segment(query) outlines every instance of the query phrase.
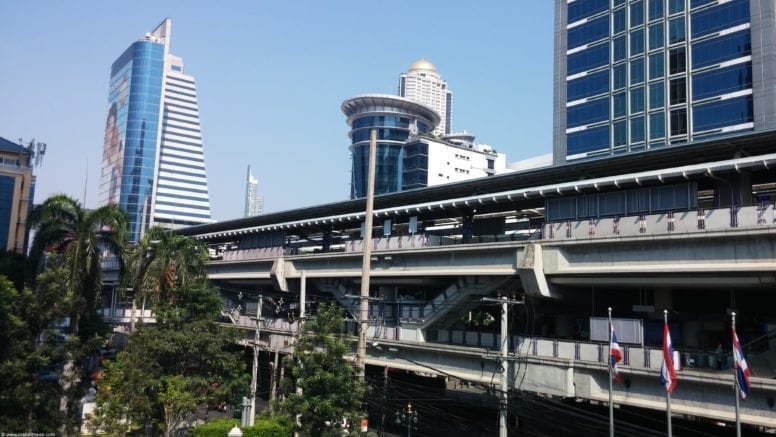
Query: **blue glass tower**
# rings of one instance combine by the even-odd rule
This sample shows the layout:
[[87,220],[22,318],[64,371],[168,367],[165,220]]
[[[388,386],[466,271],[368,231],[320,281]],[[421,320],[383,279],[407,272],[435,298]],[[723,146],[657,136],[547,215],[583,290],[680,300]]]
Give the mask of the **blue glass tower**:
[[155,224],[172,228],[210,222],[210,212],[194,77],[183,74],[183,61],[169,53],[171,21],[167,19],[142,39],[131,44],[112,65],[103,151],[99,204],[117,204],[129,215],[130,239],[136,241],[148,227]]
[[556,163],[585,158],[635,152],[717,136],[776,128],[776,86],[775,1],[765,0],[555,0],[554,159]]
[[365,197],[367,190],[369,143],[371,128],[377,128],[377,145],[375,187],[373,192],[377,195],[401,191],[403,186],[405,144],[411,135],[417,135],[431,132],[440,123],[440,116],[431,108],[398,96],[377,94],[371,94],[352,97],[343,102],[341,109],[347,117],[347,122],[351,128],[349,135],[351,139],[352,167],[351,198]]

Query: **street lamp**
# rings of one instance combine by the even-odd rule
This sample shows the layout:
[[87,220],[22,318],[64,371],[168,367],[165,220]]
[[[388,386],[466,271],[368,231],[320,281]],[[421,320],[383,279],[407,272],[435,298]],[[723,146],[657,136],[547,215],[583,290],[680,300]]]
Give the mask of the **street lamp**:
[[413,425],[417,425],[418,421],[418,415],[417,410],[413,410],[411,403],[408,402],[406,408],[402,410],[395,413],[396,414],[395,425],[407,424],[407,437],[411,437],[411,432]]

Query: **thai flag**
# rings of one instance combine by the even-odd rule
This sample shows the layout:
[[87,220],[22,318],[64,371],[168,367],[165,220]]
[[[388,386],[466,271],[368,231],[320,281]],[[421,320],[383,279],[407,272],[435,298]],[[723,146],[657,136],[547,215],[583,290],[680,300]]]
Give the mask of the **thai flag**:
[[677,384],[677,379],[674,366],[672,345],[668,323],[664,323],[663,344],[663,364],[661,370],[660,381],[665,386],[668,393],[673,393],[674,390]]
[[750,374],[739,340],[736,333],[735,327],[732,328],[734,362],[736,377],[738,382],[739,392],[741,399],[745,399],[749,394],[750,384],[749,380]]
[[623,360],[623,352],[619,345],[617,341],[616,335],[612,324],[610,322],[610,365],[612,369],[612,377],[615,382],[620,382],[621,376],[619,373],[617,363]]

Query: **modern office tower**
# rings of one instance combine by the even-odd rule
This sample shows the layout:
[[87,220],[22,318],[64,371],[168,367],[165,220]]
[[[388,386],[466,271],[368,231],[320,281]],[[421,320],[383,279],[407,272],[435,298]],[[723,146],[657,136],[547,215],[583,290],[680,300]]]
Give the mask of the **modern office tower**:
[[554,163],[560,163],[577,159],[634,152],[701,140],[712,137],[776,128],[776,3],[771,0],[555,0],[554,151]]
[[137,240],[148,227],[155,225],[174,228],[211,222],[211,216],[195,82],[193,77],[185,73],[182,59],[169,53],[171,20],[166,18],[157,28],[132,44],[113,64],[111,70],[99,197],[100,204],[118,204],[129,216],[131,241]]
[[434,65],[425,59],[421,59],[410,66],[409,71],[400,75],[399,96],[421,103],[435,110],[440,117],[439,125],[432,131],[435,135],[440,136],[451,133],[452,121],[452,93],[448,88],[447,82],[442,80]]
[[[26,253],[27,243],[27,217],[32,208],[36,178],[33,174],[33,158],[35,154],[32,147],[25,147],[0,137],[0,250],[13,251],[21,254]],[[38,153],[41,154],[39,145]]]
[[251,172],[251,168],[249,165],[247,171],[246,186],[245,209],[244,216],[247,217],[255,216],[263,214],[263,198],[258,195],[258,179],[254,178]]
[[417,135],[430,132],[439,125],[440,118],[436,111],[422,104],[398,96],[379,94],[367,94],[349,98],[342,103],[341,110],[346,115],[348,124],[351,128],[349,135],[351,139],[352,167],[351,198],[366,197],[368,172],[368,163],[370,132],[372,128],[377,128],[377,154],[374,193],[378,195],[402,190],[403,176],[404,145],[411,135]]

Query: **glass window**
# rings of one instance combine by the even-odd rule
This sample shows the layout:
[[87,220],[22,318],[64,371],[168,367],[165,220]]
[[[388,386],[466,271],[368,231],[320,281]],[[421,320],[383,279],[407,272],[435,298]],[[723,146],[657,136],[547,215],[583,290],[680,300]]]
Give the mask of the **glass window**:
[[664,43],[664,27],[662,22],[660,22],[649,26],[649,50],[651,50],[663,47]]
[[753,121],[753,117],[752,96],[743,96],[741,97],[716,101],[693,107],[693,115],[694,131],[696,132],[744,123]]
[[614,90],[620,89],[625,87],[627,83],[626,64],[623,63],[618,65],[613,68],[613,72],[614,76],[613,80]]
[[654,79],[663,77],[665,69],[664,62],[664,56],[663,52],[659,52],[649,56],[649,79]]
[[627,107],[626,92],[621,92],[613,95],[612,99],[613,101],[613,115],[615,118],[625,116]]
[[600,94],[609,90],[609,70],[605,70],[600,72],[589,74],[583,77],[576,79],[567,82],[567,100],[571,101]]
[[630,66],[631,70],[630,77],[630,81],[631,85],[638,84],[644,82],[645,72],[645,67],[644,58],[638,58],[631,61]]
[[749,22],[750,17],[749,4],[749,0],[734,0],[693,13],[691,17],[692,38],[697,38],[706,34],[715,32],[741,24]]
[[665,91],[663,82],[658,82],[649,85],[649,108],[652,109],[662,108],[665,103]]
[[643,29],[637,29],[639,30],[632,31],[630,37],[630,55],[633,56],[638,55],[644,52],[644,33]]
[[716,0],[691,0],[691,8],[694,9],[703,5],[711,3],[715,3],[718,1]]
[[672,105],[684,103],[686,102],[686,78],[682,77],[680,78],[670,79],[670,104]]
[[567,21],[568,23],[572,23],[586,17],[590,16],[608,9],[609,4],[609,0],[578,0],[568,4]]
[[680,47],[669,50],[669,70],[670,74],[674,74],[681,73],[686,71],[686,51],[685,47]]
[[613,39],[613,62],[616,62],[625,59],[627,46],[626,45],[626,36],[624,35]]
[[631,142],[639,142],[644,141],[644,118],[645,117],[641,116],[637,117],[631,119],[630,123],[631,127]]
[[626,10],[627,9],[624,8],[614,11],[613,15],[614,27],[614,34],[620,33],[625,30],[626,26]]
[[610,49],[608,41],[605,43],[593,46],[579,52],[567,56],[567,74],[570,75],[596,68],[607,64],[609,60],[609,53]]
[[644,20],[644,9],[642,0],[638,0],[630,4],[630,26],[635,27],[643,24]]
[[669,21],[669,44],[672,44],[685,41],[686,36],[685,31],[685,20],[683,16],[674,18]]
[[661,112],[654,113],[649,115],[649,138],[652,139],[662,138],[665,137],[665,113],[661,111]]
[[604,16],[572,28],[568,29],[568,48],[574,48],[603,38],[609,36],[609,15]]
[[663,15],[663,6],[664,0],[649,0],[648,5],[648,12],[650,21],[661,18]]
[[631,100],[630,104],[631,108],[631,113],[638,113],[644,111],[644,87],[640,87],[631,89],[630,94]]
[[673,14],[681,12],[684,12],[685,0],[669,0],[669,14]]
[[615,147],[627,144],[627,129],[626,120],[622,120],[614,123],[613,125],[613,129],[614,145]]
[[731,92],[752,88],[752,66],[748,63],[744,63],[693,75],[692,80],[693,89],[692,92],[694,100],[697,100],[720,95]]
[[670,116],[670,122],[671,136],[683,135],[687,133],[687,113],[685,108],[680,108],[671,111]]
[[607,120],[609,119],[610,102],[610,98],[603,98],[573,106],[567,108],[567,127],[571,128],[584,125]]
[[567,139],[567,155],[572,155],[591,152],[609,148],[609,126],[605,125],[594,128],[568,134]]
[[749,29],[743,31],[692,44],[693,69],[700,68],[751,54],[751,37]]

